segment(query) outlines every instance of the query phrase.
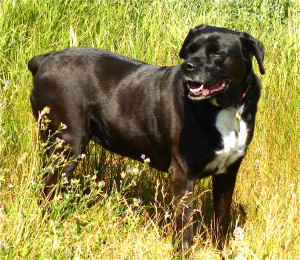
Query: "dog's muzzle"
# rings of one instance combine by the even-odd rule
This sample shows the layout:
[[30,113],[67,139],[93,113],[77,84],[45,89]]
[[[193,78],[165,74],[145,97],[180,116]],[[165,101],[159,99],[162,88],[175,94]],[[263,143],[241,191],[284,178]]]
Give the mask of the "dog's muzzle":
[[200,100],[209,98],[214,95],[222,92],[226,89],[230,82],[230,80],[226,79],[214,82],[207,83],[204,79],[202,82],[200,78],[197,74],[197,64],[192,60],[187,60],[189,61],[185,61],[182,65],[182,68],[185,75],[185,82],[187,87],[189,91],[188,95],[190,99],[196,100]]

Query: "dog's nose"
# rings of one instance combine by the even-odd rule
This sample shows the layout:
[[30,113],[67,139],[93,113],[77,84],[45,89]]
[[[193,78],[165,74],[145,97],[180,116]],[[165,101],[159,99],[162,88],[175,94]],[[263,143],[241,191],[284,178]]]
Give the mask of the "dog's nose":
[[189,61],[185,61],[182,65],[183,70],[186,72],[190,72],[194,71],[196,67],[196,63],[194,61],[190,60]]

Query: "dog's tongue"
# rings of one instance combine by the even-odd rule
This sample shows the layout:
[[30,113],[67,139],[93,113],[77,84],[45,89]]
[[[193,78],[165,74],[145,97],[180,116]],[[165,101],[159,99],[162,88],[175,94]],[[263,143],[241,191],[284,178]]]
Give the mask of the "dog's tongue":
[[207,96],[210,94],[210,90],[208,89],[203,89],[202,91],[202,95]]

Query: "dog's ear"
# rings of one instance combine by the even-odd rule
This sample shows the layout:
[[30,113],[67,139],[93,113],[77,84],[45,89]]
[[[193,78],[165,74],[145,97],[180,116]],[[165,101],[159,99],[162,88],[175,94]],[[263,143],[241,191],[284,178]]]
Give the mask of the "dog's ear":
[[191,41],[194,37],[196,33],[197,33],[206,27],[208,26],[203,24],[201,25],[191,29],[190,30],[184,41],[180,51],[179,53],[179,57],[186,60],[187,58],[188,60],[188,46]]
[[258,63],[260,71],[261,74],[265,74],[265,70],[263,65],[264,55],[264,46],[262,42],[246,33],[241,33],[241,40],[243,47],[242,49],[246,49],[247,50],[245,54],[243,51],[244,56],[249,57],[250,54],[250,58],[251,60],[254,55]]

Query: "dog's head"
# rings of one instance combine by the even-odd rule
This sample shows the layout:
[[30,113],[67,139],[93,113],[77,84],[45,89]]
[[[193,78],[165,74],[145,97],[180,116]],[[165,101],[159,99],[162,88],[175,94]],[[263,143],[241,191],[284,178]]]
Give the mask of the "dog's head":
[[197,100],[201,100],[216,97],[220,105],[227,106],[237,103],[245,90],[249,75],[253,74],[252,63],[253,55],[258,63],[261,74],[265,73],[263,64],[264,54],[264,47],[261,42],[246,33],[236,32],[228,29],[204,25],[202,25],[191,29],[186,38],[180,51],[179,56],[186,60],[182,65],[182,69],[184,76],[184,82],[188,89],[188,95],[190,99]]

